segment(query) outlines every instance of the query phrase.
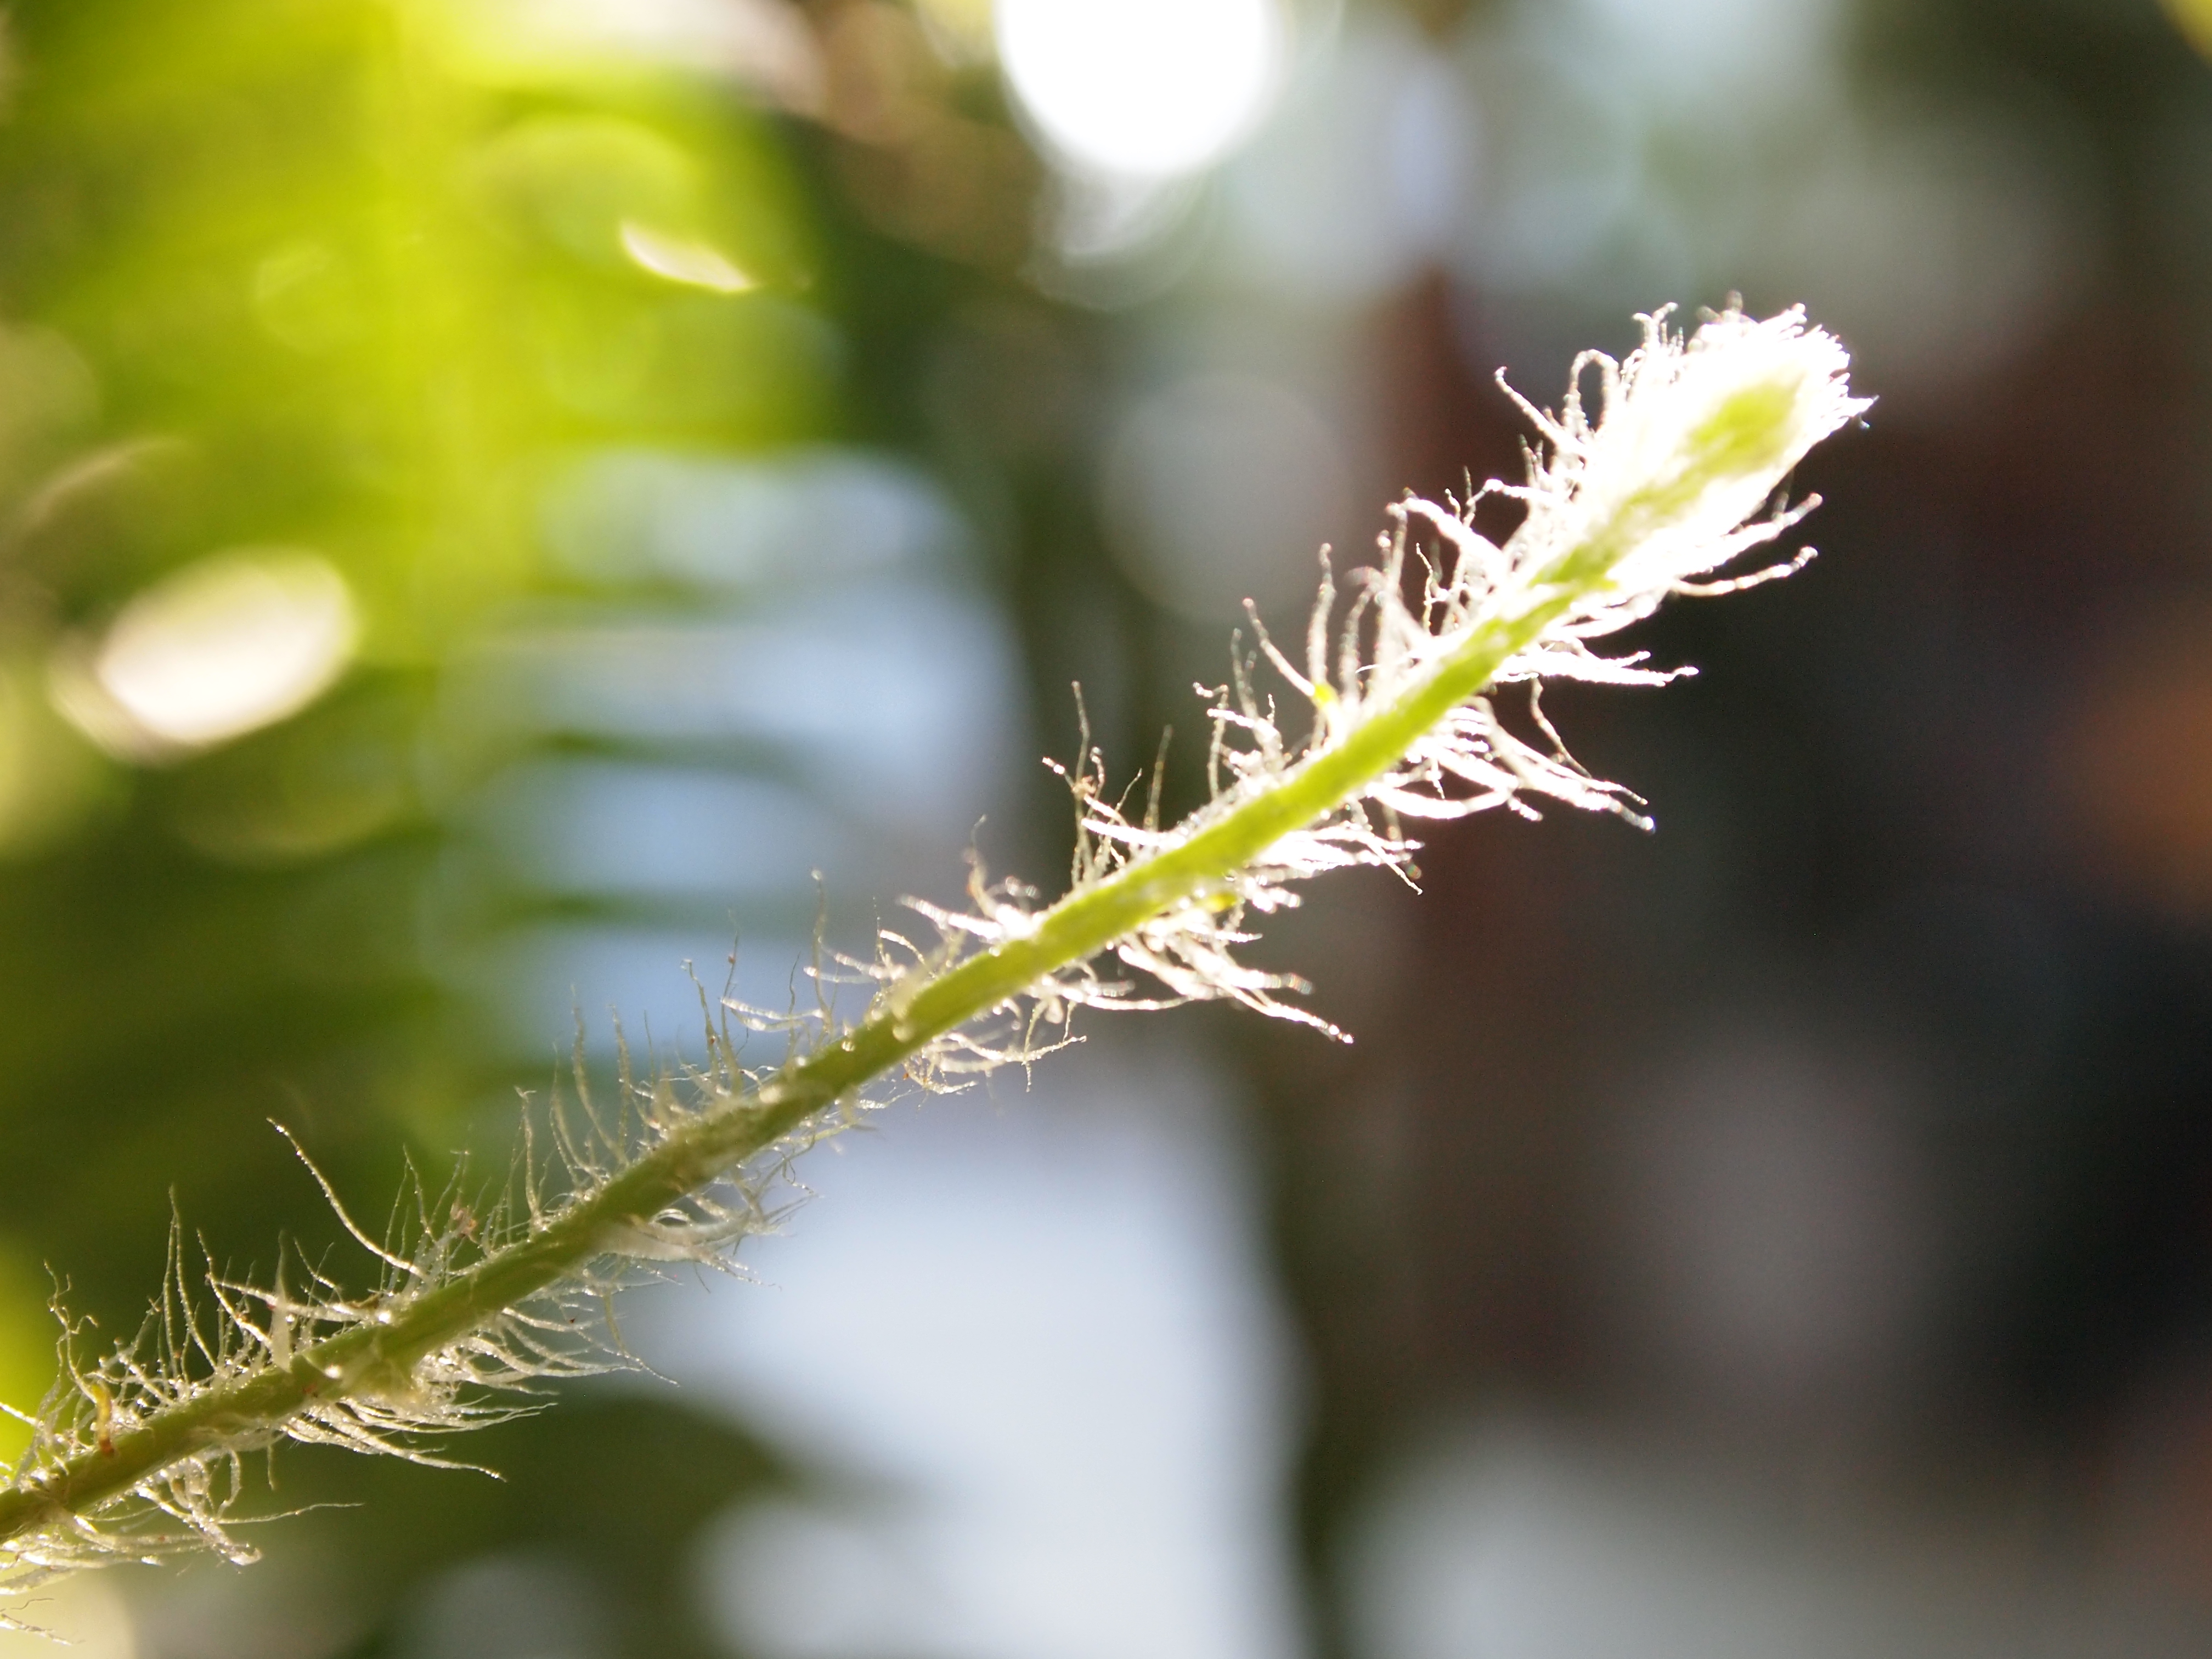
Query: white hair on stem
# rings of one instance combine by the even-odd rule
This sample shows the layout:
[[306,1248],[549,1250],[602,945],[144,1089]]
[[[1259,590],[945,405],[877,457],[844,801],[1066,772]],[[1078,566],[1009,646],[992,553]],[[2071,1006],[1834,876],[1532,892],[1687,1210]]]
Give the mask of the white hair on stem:
[[[1079,810],[1071,890],[1054,905],[972,865],[968,910],[914,904],[938,934],[926,947],[885,930],[872,959],[814,964],[817,986],[842,974],[870,988],[866,1015],[842,1025],[829,1005],[780,1015],[705,996],[705,1060],[639,1079],[623,1053],[612,1116],[596,1107],[579,1048],[569,1087],[543,1110],[555,1154],[540,1158],[533,1115],[505,1181],[473,1190],[461,1169],[435,1194],[411,1173],[385,1237],[373,1238],[324,1193],[380,1273],[375,1291],[354,1296],[293,1248],[267,1287],[188,1267],[177,1227],[161,1292],[138,1334],[90,1365],[75,1353],[82,1327],[63,1316],[59,1379],[28,1422],[32,1443],[0,1482],[0,1592],[19,1592],[73,1569],[200,1548],[251,1559],[234,1532],[246,1455],[290,1439],[434,1462],[443,1437],[538,1408],[533,1393],[552,1380],[635,1362],[611,1316],[616,1290],[682,1262],[733,1270],[737,1243],[775,1224],[771,1194],[799,1152],[905,1089],[954,1090],[997,1066],[1030,1063],[1067,1038],[1072,1012],[1222,999],[1342,1036],[1292,1000],[1300,981],[1240,963],[1250,919],[1294,906],[1304,879],[1354,866],[1413,873],[1406,823],[1552,800],[1641,820],[1635,796],[1577,766],[1535,705],[1541,748],[1506,729],[1486,695],[1497,684],[1564,679],[1656,686],[1680,673],[1592,648],[1676,594],[1722,594],[1789,573],[1806,555],[1735,576],[1729,568],[1789,531],[1814,503],[1787,508],[1778,492],[1807,452],[1868,406],[1848,391],[1846,352],[1796,309],[1759,321],[1733,305],[1685,338],[1656,313],[1626,360],[1586,353],[1556,415],[1520,402],[1539,433],[1522,485],[1488,484],[1472,501],[1396,504],[1378,567],[1323,577],[1298,663],[1258,625],[1212,698],[1209,803],[1172,828],[1157,823],[1158,775],[1141,817],[1109,797],[1104,762],[1087,741],[1066,776]],[[1501,546],[1476,529],[1475,507],[1493,493],[1522,503],[1522,521]],[[785,1039],[782,1063],[750,1070],[739,1062],[744,1032]],[[1298,732],[1255,678],[1263,662],[1304,711]],[[1109,954],[1138,979],[1101,971]]]
[[[1316,756],[1340,749],[1469,649],[1543,612],[1547,623],[1494,666],[1488,684],[1563,679],[1657,686],[1694,670],[1650,668],[1644,653],[1607,658],[1589,645],[1649,616],[1669,594],[1723,594],[1790,574],[1811,552],[1741,576],[1699,581],[1788,532],[1817,501],[1761,514],[1802,455],[1869,406],[1847,392],[1848,354],[1796,309],[1757,322],[1732,307],[1684,342],[1661,312],[1644,317],[1644,343],[1623,362],[1594,351],[1577,358],[1564,407],[1555,417],[1510,392],[1545,439],[1522,486],[1491,483],[1468,501],[1441,505],[1413,496],[1389,508],[1395,529],[1379,540],[1380,566],[1355,571],[1342,615],[1327,554],[1298,666],[1251,616],[1257,658],[1237,649],[1228,684],[1212,691],[1211,804],[1172,829],[1129,818],[1109,794],[1103,758],[1085,742],[1070,781],[1079,814],[1073,892],[1185,844],[1243,805],[1277,789]],[[1113,953],[1178,1001],[1224,999],[1342,1037],[1342,1033],[1276,992],[1303,990],[1303,981],[1240,964],[1234,948],[1251,941],[1245,918],[1297,906],[1295,883],[1340,868],[1378,866],[1409,877],[1419,842],[1403,834],[1402,821],[1452,819],[1498,805],[1535,817],[1531,796],[1620,815],[1648,829],[1628,789],[1594,778],[1571,757],[1535,702],[1534,722],[1552,747],[1536,749],[1502,725],[1486,695],[1457,702],[1352,795],[1130,930]],[[1026,888],[975,884],[967,914],[916,905],[945,936],[997,945],[1035,927]],[[1056,1023],[1068,1006],[1150,1010],[1164,1004],[1084,961],[1048,977],[1034,992],[1036,1006]],[[1522,523],[1501,548],[1474,528],[1475,507],[1491,493],[1525,503]],[[1306,708],[1304,735],[1292,737],[1273,698],[1255,689],[1261,659]],[[1000,1063],[1010,1056],[957,1035],[942,1052],[948,1069]],[[1442,543],[1443,559],[1421,558],[1419,598],[1407,600],[1408,560],[1423,530]],[[1600,390],[1594,418],[1580,390],[1593,373]]]

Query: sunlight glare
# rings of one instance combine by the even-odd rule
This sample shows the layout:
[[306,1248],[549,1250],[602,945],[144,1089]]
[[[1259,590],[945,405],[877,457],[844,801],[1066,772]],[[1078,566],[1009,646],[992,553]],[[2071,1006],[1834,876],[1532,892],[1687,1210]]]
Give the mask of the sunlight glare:
[[93,679],[121,713],[155,743],[179,748],[200,748],[270,725],[301,709],[331,684],[349,658],[357,632],[355,606],[345,580],[328,562],[303,550],[265,550],[217,556],[188,568],[136,597],[111,626],[92,663]]
[[995,15],[1000,56],[1013,90],[1046,137],[1074,162],[1109,173],[1159,178],[1194,172],[1222,158],[1255,125],[1277,85],[1285,55],[1286,29],[1277,0],[1000,0]]
[[718,251],[704,243],[662,234],[627,219],[621,226],[620,240],[626,253],[638,267],[674,283],[725,294],[744,293],[756,285],[753,279]]

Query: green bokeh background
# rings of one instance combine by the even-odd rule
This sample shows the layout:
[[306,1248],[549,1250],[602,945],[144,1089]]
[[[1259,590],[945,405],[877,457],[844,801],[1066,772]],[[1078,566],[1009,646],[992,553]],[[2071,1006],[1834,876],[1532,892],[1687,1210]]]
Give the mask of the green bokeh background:
[[[408,1154],[436,1167],[461,1143],[504,1138],[523,1082],[483,1002],[430,957],[526,924],[552,901],[441,883],[456,801],[529,744],[444,719],[442,676],[491,623],[525,605],[634,600],[550,568],[537,538],[535,498],[550,468],[582,447],[629,444],[739,455],[895,423],[866,394],[871,329],[896,339],[979,274],[915,253],[888,323],[865,233],[834,218],[817,135],[743,84],[539,38],[525,9],[369,0],[64,1],[9,9],[0,163],[0,1127],[10,1192],[0,1221],[0,1396],[32,1405],[53,1374],[50,1262],[99,1340],[131,1327],[159,1275],[171,1203],[218,1261],[266,1264],[283,1235],[320,1250],[335,1227],[267,1119],[296,1127],[344,1192],[389,1193]],[[421,1471],[308,1455],[284,1470],[284,1504],[367,1500],[367,1513],[301,1520],[299,1549],[346,1564],[329,1590],[368,1652],[415,1577],[501,1543],[587,1553],[608,1583],[623,1651],[667,1656],[714,1650],[675,1583],[690,1530],[776,1470],[744,1437],[667,1401],[581,1405],[487,1437],[479,1455],[508,1478],[427,1488]],[[157,577],[220,549],[307,546],[341,569],[362,613],[359,656],[340,686],[295,718],[179,763],[137,767],[104,756],[51,712],[46,663]],[[667,281],[625,254],[624,225],[714,250],[752,283],[738,294]]]

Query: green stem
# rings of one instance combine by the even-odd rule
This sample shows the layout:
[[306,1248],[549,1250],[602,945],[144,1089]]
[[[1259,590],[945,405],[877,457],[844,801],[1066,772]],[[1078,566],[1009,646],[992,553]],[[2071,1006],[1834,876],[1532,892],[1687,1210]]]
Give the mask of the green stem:
[[911,996],[889,996],[853,1030],[679,1128],[615,1176],[567,1205],[540,1231],[390,1309],[388,1322],[361,1325],[307,1348],[285,1364],[209,1390],[112,1437],[110,1449],[83,1452],[0,1494],[0,1543],[117,1499],[193,1455],[268,1432],[310,1406],[403,1382],[420,1360],[493,1322],[505,1311],[618,1249],[619,1237],[789,1133],[812,1115],[907,1060],[938,1037],[1020,995],[1048,974],[1094,956],[1177,902],[1218,884],[1286,835],[1322,818],[1386,773],[1418,738],[1487,684],[1500,667],[1600,580],[1551,587],[1533,608],[1481,629],[1390,702],[1173,847],[1130,865],[1040,914],[1032,930],[973,956],[923,983]]

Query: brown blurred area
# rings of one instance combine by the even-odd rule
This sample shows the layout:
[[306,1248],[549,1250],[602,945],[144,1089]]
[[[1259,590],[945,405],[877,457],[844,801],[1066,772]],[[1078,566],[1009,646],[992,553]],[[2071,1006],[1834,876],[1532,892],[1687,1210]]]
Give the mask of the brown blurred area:
[[[1850,28],[1853,74],[1896,102],[2007,90],[2073,146],[2080,275],[2050,313],[1981,365],[1905,389],[1806,468],[1821,559],[1784,589],[1722,608],[1669,612],[1639,642],[1700,678],[1650,701],[1561,695],[1549,711],[1593,766],[1653,799],[1658,830],[1491,819],[1437,838],[1418,900],[1325,901],[1333,928],[1388,933],[1387,978],[1352,988],[1360,1046],[1327,1061],[1247,1038],[1266,1099],[1279,1240],[1316,1365],[1317,1407],[1301,1485],[1307,1559],[1325,1583],[1346,1561],[1345,1527],[1437,1451],[1437,1422],[1564,1420],[1622,1459],[1687,1457],[1775,1532],[1851,1549],[1900,1528],[1949,1538],[1968,1577],[2124,1584],[2151,1603],[2206,1609],[2212,1269],[2212,586],[2206,118],[2212,81],[2148,5],[1859,7]],[[1559,301],[1482,293],[1431,276],[1409,284],[1369,322],[1389,417],[1386,471],[1428,491],[1507,467],[1517,434],[1485,370],[1544,355]]]

